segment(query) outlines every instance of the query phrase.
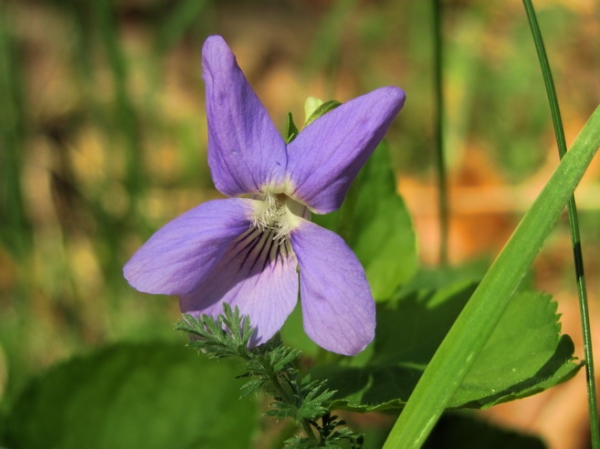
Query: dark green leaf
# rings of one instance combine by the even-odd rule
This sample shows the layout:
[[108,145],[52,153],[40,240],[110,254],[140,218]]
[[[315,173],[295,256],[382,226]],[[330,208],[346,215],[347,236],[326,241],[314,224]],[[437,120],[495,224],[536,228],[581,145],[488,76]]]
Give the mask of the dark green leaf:
[[514,431],[499,428],[467,414],[445,414],[438,423],[424,445],[423,449],[505,449],[546,449],[544,443],[539,439],[532,436],[520,434]]
[[[390,303],[380,305],[378,312],[378,324],[373,356],[364,368],[332,366],[321,368],[314,373],[315,377],[328,379],[327,387],[336,391],[334,406],[360,411],[378,410],[403,406],[435,351],[474,290],[475,284],[462,284],[437,291],[415,292],[399,301],[395,307]],[[527,396],[551,387],[572,377],[581,365],[572,362],[574,347],[568,335],[560,336],[560,326],[557,320],[556,305],[546,294],[526,292],[515,296],[494,332],[449,403],[447,408],[468,407],[484,407]]]

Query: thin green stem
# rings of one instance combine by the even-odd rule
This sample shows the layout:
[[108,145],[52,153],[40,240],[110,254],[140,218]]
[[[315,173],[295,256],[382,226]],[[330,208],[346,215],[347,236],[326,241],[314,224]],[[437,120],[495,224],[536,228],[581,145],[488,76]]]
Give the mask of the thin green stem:
[[[584,343],[584,352],[586,360],[586,371],[588,394],[588,401],[592,449],[600,449],[600,432],[597,406],[591,331],[589,316],[587,295],[577,211],[575,200],[573,195],[568,203],[568,213],[570,224],[574,258],[574,262],[579,303]],[[549,102],[560,159],[566,154],[567,149],[559,106],[551,71],[541,33],[531,0],[523,0],[541,68]]]
[[31,227],[26,216],[21,181],[23,146],[27,134],[26,123],[26,112],[22,106],[23,89],[21,72],[21,68],[16,57],[17,52],[12,37],[10,17],[12,13],[11,4],[1,4],[0,9],[0,92],[2,92],[2,100],[0,107],[0,212],[2,219],[0,237],[4,245],[11,250],[13,256],[22,262],[26,260],[27,250],[31,240]]
[[449,204],[447,178],[447,171],[444,148],[444,117],[443,72],[442,15],[442,9],[441,0],[433,0],[434,54],[434,90],[435,112],[435,145],[438,199],[440,230],[440,236],[439,257],[440,265],[447,265],[448,261],[449,208]]

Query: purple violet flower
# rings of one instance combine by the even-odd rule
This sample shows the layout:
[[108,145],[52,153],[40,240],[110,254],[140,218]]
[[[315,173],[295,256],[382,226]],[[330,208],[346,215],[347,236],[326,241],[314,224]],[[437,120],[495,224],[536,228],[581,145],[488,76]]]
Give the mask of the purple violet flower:
[[375,304],[361,264],[342,238],[310,221],[310,213],[326,214],[339,208],[355,176],[381,140],[404,103],[405,93],[397,87],[384,87],[345,103],[307,126],[290,144],[286,144],[239,67],[233,54],[221,36],[211,36],[205,41],[202,54],[208,124],[208,161],[216,188],[229,198],[206,202],[183,214],[160,229],[144,244],[124,267],[124,275],[132,286],[142,292],[179,296],[182,313],[218,315],[223,311],[223,301],[239,308],[241,314],[250,316],[255,332],[252,345],[264,343],[281,328],[301,296],[304,330],[312,340],[327,350],[346,355],[355,355],[373,340],[375,327]]

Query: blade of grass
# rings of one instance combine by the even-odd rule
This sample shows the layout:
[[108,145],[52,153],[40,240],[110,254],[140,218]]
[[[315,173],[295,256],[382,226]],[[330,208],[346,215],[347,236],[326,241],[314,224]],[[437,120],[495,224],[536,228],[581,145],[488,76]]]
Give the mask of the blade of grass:
[[18,57],[20,53],[15,49],[10,30],[10,4],[0,4],[0,90],[1,94],[0,109],[0,214],[2,218],[0,226],[2,243],[8,248],[16,259],[21,261],[25,259],[31,239],[30,227],[26,217],[20,178],[22,165],[23,146],[26,136],[25,124],[26,120],[23,108],[23,92],[22,79]]
[[120,130],[123,134],[126,141],[126,172],[125,185],[129,194],[131,207],[130,212],[137,216],[137,205],[142,196],[146,186],[146,178],[142,162],[142,151],[139,134],[138,119],[133,103],[127,88],[128,78],[126,59],[119,42],[117,28],[114,17],[114,6],[112,0],[98,0],[90,3],[94,6],[92,11],[96,19],[101,41],[105,49],[108,64],[113,78],[116,109]]
[[435,114],[435,152],[438,199],[438,210],[440,230],[439,259],[440,265],[447,265],[448,261],[449,208],[449,204],[447,178],[447,170],[445,158],[444,143],[444,133],[445,129],[444,118],[445,111],[443,87],[443,65],[442,20],[443,14],[441,0],[433,0],[434,53],[434,88]]
[[[121,275],[123,239],[127,237],[124,229],[148,230],[143,214],[136,213],[137,205],[146,185],[146,176],[141,165],[141,142],[138,133],[136,112],[127,88],[128,77],[125,56],[120,46],[112,3],[107,0],[85,3],[74,0],[66,0],[62,5],[64,14],[70,17],[74,26],[72,35],[73,49],[72,60],[76,69],[90,123],[98,130],[101,136],[102,151],[110,155],[114,148],[114,137],[123,135],[125,139],[125,176],[124,185],[127,190],[130,207],[126,217],[116,217],[107,211],[101,200],[101,192],[116,180],[112,174],[114,164],[101,168],[109,175],[95,186],[97,193],[79,198],[93,218],[96,231],[95,239],[97,255],[102,267],[107,288],[111,291],[109,297],[115,300],[120,297],[122,288]],[[102,47],[105,51],[108,67],[112,76],[115,105],[105,106],[105,91],[98,90],[97,71],[94,59],[97,49],[96,36],[99,36]]]
[[[130,99],[117,98],[120,91],[126,91],[126,70],[116,34],[116,26],[112,17],[113,9],[110,2],[91,2],[85,5],[77,0],[67,0],[61,3],[62,13],[71,20],[72,26],[71,42],[73,43],[71,58],[86,110],[86,116],[93,128],[98,131],[102,152],[107,154],[105,165],[99,168],[107,174],[104,180],[95,182],[93,194],[79,195],[80,206],[93,218],[95,231],[95,250],[97,259],[101,265],[106,287],[110,292],[107,297],[113,300],[110,305],[116,306],[124,285],[120,282],[123,259],[121,252],[126,235],[123,229],[128,226],[137,227],[142,220],[139,215],[132,214],[133,206],[129,211],[129,215],[124,219],[107,211],[102,201],[102,194],[121,174],[116,174],[112,156],[115,136],[137,134],[135,129],[129,130],[135,123],[131,124],[123,117],[132,117],[119,106],[120,102],[130,103]],[[95,58],[98,44],[96,37],[101,41],[113,80],[115,104],[108,107],[104,104],[104,93],[98,89],[99,81]],[[139,151],[131,145],[139,145],[137,139],[125,137],[126,145],[126,186],[133,203],[138,198],[131,195],[130,166],[135,168],[131,153]],[[102,8],[107,17],[99,17],[98,10]],[[65,242],[71,238],[70,233],[65,233]],[[123,67],[114,69],[123,63]]]
[[341,50],[344,27],[350,15],[353,11],[357,3],[357,0],[337,0],[332,3],[329,11],[322,20],[317,31],[306,62],[307,73],[311,73],[318,70],[323,70],[327,76],[327,94],[326,99],[334,99],[334,83],[340,59]]
[[26,204],[21,185],[24,163],[23,158],[26,140],[30,130],[28,124],[28,111],[24,103],[23,66],[19,49],[13,34],[14,17],[12,11],[14,5],[10,2],[0,2],[0,243],[19,266],[17,270],[6,269],[7,264],[2,264],[3,273],[8,280],[5,298],[8,300],[4,309],[12,312],[0,314],[0,349],[8,363],[4,364],[6,379],[0,402],[0,415],[7,411],[16,394],[25,384],[31,363],[26,342],[31,334],[30,320],[32,292],[35,288],[29,274],[33,272],[31,252],[35,230],[26,215]]
[[181,40],[182,36],[197,22],[210,4],[209,0],[186,0],[173,4],[173,11],[163,18],[157,31],[159,55],[163,55]]
[[592,115],[570,150],[565,156],[550,179],[486,274],[431,360],[384,444],[384,449],[400,448],[405,449],[415,449],[421,447],[458,387],[495,327],[524,276],[556,222],[600,145],[600,106]]
[[[586,284],[584,273],[584,265],[581,244],[577,209],[574,195],[568,201],[568,213],[570,225],[577,288],[584,343],[584,351],[586,362],[586,371],[588,395],[588,403],[592,449],[600,449],[600,430],[598,416],[591,331]],[[541,32],[533,5],[531,0],[523,0],[539,61],[547,93],[555,134],[559,156],[562,159],[566,153],[567,149],[559,105],[551,71]]]

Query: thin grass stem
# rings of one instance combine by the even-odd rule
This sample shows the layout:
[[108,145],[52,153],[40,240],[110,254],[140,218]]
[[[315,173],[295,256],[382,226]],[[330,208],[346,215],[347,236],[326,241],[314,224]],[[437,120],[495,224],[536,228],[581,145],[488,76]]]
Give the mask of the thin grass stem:
[[447,170],[444,147],[444,138],[445,124],[444,119],[445,111],[443,85],[443,53],[442,32],[443,14],[441,0],[433,0],[433,9],[432,14],[434,33],[434,91],[435,113],[435,148],[436,170],[436,178],[438,194],[438,208],[440,231],[439,258],[439,263],[443,266],[448,264],[449,207],[447,175]]
[[24,261],[31,242],[31,227],[27,219],[20,177],[22,170],[23,145],[27,134],[25,112],[22,107],[23,101],[23,87],[21,82],[22,76],[19,65],[15,56],[17,52],[12,36],[10,21],[11,5],[0,4],[0,91],[2,99],[0,106],[0,213],[2,219],[0,226],[0,238],[4,244],[18,260]]
[[[574,196],[572,196],[567,205],[570,224],[577,287],[583,335],[584,343],[584,353],[586,361],[586,371],[588,394],[588,401],[591,437],[592,449],[600,449],[600,433],[598,417],[591,332],[586,285],[577,210]],[[533,5],[531,0],[523,0],[541,68],[551,112],[552,118],[560,159],[566,154],[567,148],[558,101],[552,75],[543,40]]]

